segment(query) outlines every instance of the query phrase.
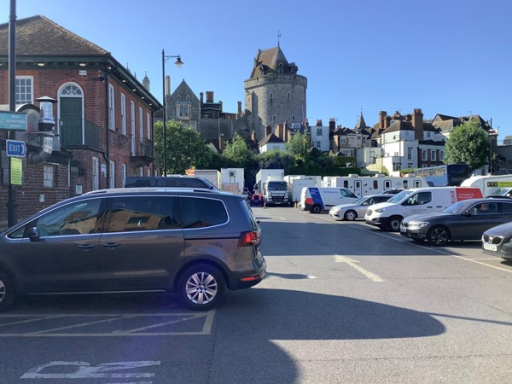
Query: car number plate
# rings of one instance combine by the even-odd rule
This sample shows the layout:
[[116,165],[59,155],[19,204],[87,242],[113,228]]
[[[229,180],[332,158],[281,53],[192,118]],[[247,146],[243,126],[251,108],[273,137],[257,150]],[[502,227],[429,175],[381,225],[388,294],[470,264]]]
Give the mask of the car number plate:
[[496,245],[484,243],[483,246],[483,248],[487,250],[494,251],[496,252],[497,251],[497,247]]

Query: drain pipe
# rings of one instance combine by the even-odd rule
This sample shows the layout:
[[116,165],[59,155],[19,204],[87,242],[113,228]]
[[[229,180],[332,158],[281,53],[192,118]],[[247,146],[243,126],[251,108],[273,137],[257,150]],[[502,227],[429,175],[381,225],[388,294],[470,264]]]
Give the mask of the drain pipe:
[[108,73],[106,69],[104,69],[105,93],[106,96],[105,101],[105,107],[106,111],[105,115],[106,139],[106,149],[103,155],[104,158],[107,163],[106,172],[106,188],[109,189],[110,175],[110,163],[109,142],[110,120],[109,101],[110,97],[109,92],[109,77]]

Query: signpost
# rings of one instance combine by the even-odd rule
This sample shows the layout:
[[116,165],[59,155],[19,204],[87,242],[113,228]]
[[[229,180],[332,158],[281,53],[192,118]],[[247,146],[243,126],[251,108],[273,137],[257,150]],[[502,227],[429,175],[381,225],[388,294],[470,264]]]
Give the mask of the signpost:
[[27,148],[25,142],[21,141],[13,140],[7,140],[6,143],[6,152],[8,157],[25,157],[27,150]]

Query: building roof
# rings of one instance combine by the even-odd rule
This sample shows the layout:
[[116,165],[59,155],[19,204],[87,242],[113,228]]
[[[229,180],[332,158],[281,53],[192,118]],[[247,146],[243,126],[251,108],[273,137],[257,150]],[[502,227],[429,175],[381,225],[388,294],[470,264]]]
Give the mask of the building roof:
[[385,129],[382,133],[384,134],[394,132],[401,131],[405,130],[414,131],[414,127],[413,127],[411,122],[407,122],[398,120],[391,124],[389,128]]
[[[259,50],[257,56],[254,60],[254,64],[251,73],[250,79],[255,79],[266,75],[279,73],[286,74],[296,74],[298,67],[293,63],[289,63],[283,53],[279,46],[265,50]],[[280,66],[283,70],[279,71]]]
[[272,143],[284,143],[284,141],[271,132],[270,134],[266,136],[263,140],[259,142],[259,147],[261,147],[267,144]]
[[366,128],[367,126],[364,119],[363,115],[362,111],[359,119],[355,127],[356,130],[360,130]]
[[[54,55],[63,56],[76,56],[107,55],[109,52],[93,43],[75,34],[42,15],[39,15],[31,17],[17,20],[16,25],[16,56],[34,56],[39,55],[50,56]],[[9,23],[0,24],[0,55],[8,55]]]
[[425,123],[424,121],[423,126],[423,131],[438,132],[439,132],[439,129],[435,127],[434,127],[432,123]]
[[[194,102],[199,103],[199,100],[186,81],[183,79],[182,81],[174,91],[171,96],[176,100],[177,96],[180,95],[191,95],[191,98],[192,96]],[[187,101],[182,99],[182,102]]]

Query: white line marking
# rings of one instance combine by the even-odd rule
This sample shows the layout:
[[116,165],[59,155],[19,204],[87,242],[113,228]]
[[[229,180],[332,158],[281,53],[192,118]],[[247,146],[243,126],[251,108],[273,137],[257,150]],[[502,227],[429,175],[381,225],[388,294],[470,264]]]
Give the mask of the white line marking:
[[49,338],[56,337],[152,337],[159,336],[157,337],[168,336],[188,336],[207,335],[202,332],[169,332],[167,333],[126,333],[128,334],[120,333],[73,333],[67,334],[63,333],[51,334],[34,334],[20,333],[0,334],[0,338],[11,337],[45,337]]
[[377,275],[373,273],[368,271],[356,264],[357,263],[359,263],[359,261],[343,256],[335,255],[335,261],[341,263],[345,263],[352,267],[358,271],[369,279],[375,282],[383,282],[383,279]]
[[307,274],[307,278],[310,279],[316,279],[317,277],[316,276],[308,275]]
[[212,328],[213,322],[215,315],[215,310],[208,311],[204,326],[203,327],[202,334],[208,335],[211,334],[211,330]]
[[58,315],[56,315],[52,316],[40,317],[24,320],[7,323],[0,324],[0,328],[1,327],[12,325],[16,325],[45,320],[52,319],[56,319],[62,317]]
[[161,323],[155,324],[149,326],[138,328],[127,330],[121,330],[116,333],[134,333],[140,331],[151,329],[164,326],[167,325],[174,324],[182,322],[189,320],[192,320],[203,317],[207,317],[206,316],[201,314],[199,315],[194,315],[194,316],[190,318],[174,320]]
[[29,332],[29,334],[40,334],[49,333],[62,330],[76,328],[91,325],[114,321],[123,319],[127,319],[136,317],[139,315],[125,315],[127,316],[117,317],[113,317],[106,319],[96,321],[77,324],[61,327],[33,332]]
[[467,261],[475,263],[486,266],[487,267],[492,268],[503,271],[508,273],[512,273],[512,270],[507,269],[499,267],[484,263],[468,258],[467,258],[460,256],[453,255],[453,257]]
[[286,221],[286,219],[282,217],[279,217],[281,220]]

